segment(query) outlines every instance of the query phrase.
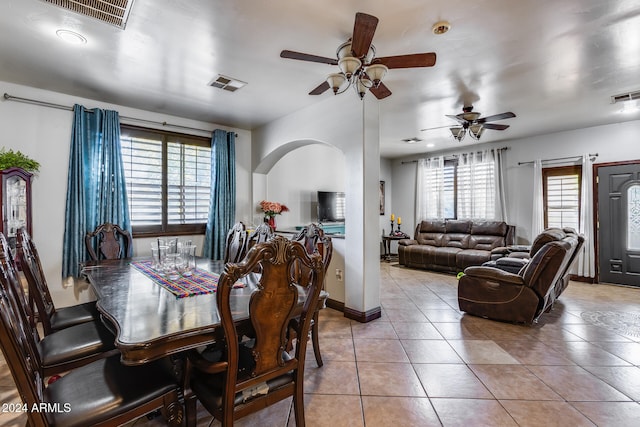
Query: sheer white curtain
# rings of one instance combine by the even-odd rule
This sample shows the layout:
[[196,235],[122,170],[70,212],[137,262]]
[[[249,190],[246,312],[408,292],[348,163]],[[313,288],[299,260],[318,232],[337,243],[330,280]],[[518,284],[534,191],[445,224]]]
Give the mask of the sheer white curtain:
[[593,175],[591,161],[589,154],[583,154],[582,159],[581,205],[580,212],[579,233],[583,235],[585,239],[581,253],[579,254],[577,266],[577,276],[595,278],[595,252],[593,234],[594,219],[593,216]]
[[463,219],[496,219],[496,196],[497,192],[496,169],[495,159],[493,150],[486,150],[481,152],[475,152],[462,154],[459,159],[457,171],[457,217]]
[[505,186],[505,162],[504,155],[505,149],[499,149],[494,152],[496,187],[496,194],[495,198],[496,202],[496,212],[495,219],[503,221],[508,223],[508,218],[506,206],[506,200],[505,195],[506,191]]
[[419,160],[416,175],[416,193],[415,220],[416,224],[427,218],[444,218],[444,212],[443,194],[444,190],[444,157],[441,156],[433,158]]
[[542,160],[538,159],[534,161],[533,191],[533,208],[531,232],[532,240],[542,232],[544,228],[544,216],[543,193],[542,168]]

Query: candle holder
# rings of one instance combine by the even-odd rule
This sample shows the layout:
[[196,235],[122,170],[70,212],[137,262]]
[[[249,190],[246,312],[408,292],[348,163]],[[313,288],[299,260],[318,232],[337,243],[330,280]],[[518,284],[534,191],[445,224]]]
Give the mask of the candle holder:
[[392,219],[390,222],[391,224],[390,231],[389,235],[393,235],[394,231],[393,232],[394,228],[394,222]]
[[401,225],[402,224],[398,223],[397,230],[397,234],[401,234],[402,233],[401,230]]

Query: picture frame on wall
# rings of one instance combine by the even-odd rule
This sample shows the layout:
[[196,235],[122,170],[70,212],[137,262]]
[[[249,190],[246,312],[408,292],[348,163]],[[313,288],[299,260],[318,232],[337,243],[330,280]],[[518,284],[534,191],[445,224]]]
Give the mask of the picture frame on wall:
[[385,215],[385,181],[380,181],[379,193],[380,207],[380,214],[381,216]]

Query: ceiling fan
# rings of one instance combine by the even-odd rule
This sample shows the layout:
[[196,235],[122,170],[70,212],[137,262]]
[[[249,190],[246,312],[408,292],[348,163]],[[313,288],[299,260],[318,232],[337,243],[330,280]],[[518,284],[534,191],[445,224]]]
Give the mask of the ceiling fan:
[[472,138],[479,140],[485,129],[497,130],[501,131],[507,129],[509,125],[489,123],[488,122],[517,117],[514,113],[508,112],[484,117],[480,117],[481,113],[473,111],[473,105],[463,107],[463,112],[456,115],[445,115],[458,122],[461,126],[443,126],[423,129],[420,131],[425,131],[447,127],[449,128],[454,138],[458,141],[462,141],[468,131]]
[[342,93],[352,86],[362,100],[368,89],[380,100],[391,95],[391,91],[381,82],[389,69],[404,68],[429,67],[435,65],[436,53],[422,53],[383,57],[376,57],[376,48],[371,44],[379,19],[373,16],[363,13],[356,13],[352,37],[338,47],[335,59],[287,50],[283,50],[280,55],[283,58],[336,65],[340,68],[340,72],[330,74],[325,81],[312,90],[308,95],[319,95],[331,88],[334,94]]

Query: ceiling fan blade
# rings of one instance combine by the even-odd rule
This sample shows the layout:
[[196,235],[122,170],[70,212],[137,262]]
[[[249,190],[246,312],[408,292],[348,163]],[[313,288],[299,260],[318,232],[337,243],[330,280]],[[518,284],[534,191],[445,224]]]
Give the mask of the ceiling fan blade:
[[383,99],[391,95],[392,93],[384,83],[380,83],[378,87],[376,88],[374,87],[370,88],[370,92],[372,92],[377,99]]
[[364,56],[368,53],[379,19],[374,16],[359,12],[356,13],[353,33],[351,43],[351,50],[356,58],[360,58]]
[[481,118],[480,118],[475,122],[480,123],[486,123],[486,122],[512,118],[517,116],[514,113],[510,112],[506,112],[504,113],[498,114]]
[[486,129],[499,130],[504,130],[510,127],[508,126],[510,125],[496,124],[490,124],[492,123],[486,124],[485,122],[482,127]]
[[376,58],[375,63],[380,63],[387,66],[390,69],[407,68],[430,67],[435,65],[436,61],[436,54],[432,52],[430,53],[425,53],[401,55]]
[[461,117],[460,117],[457,115],[445,115],[445,116],[454,120],[460,123],[461,124],[466,124],[467,122],[466,120]]
[[330,88],[329,82],[325,81],[311,91],[310,93],[309,91],[309,95],[319,95],[323,93]]
[[323,57],[309,54],[303,53],[287,50],[283,50],[280,55],[283,58],[293,59],[298,60],[321,63],[332,65],[337,65],[338,61],[334,58]]
[[440,129],[452,127],[452,125],[444,125],[446,126],[442,126],[427,128],[419,130],[421,131],[427,131]]

